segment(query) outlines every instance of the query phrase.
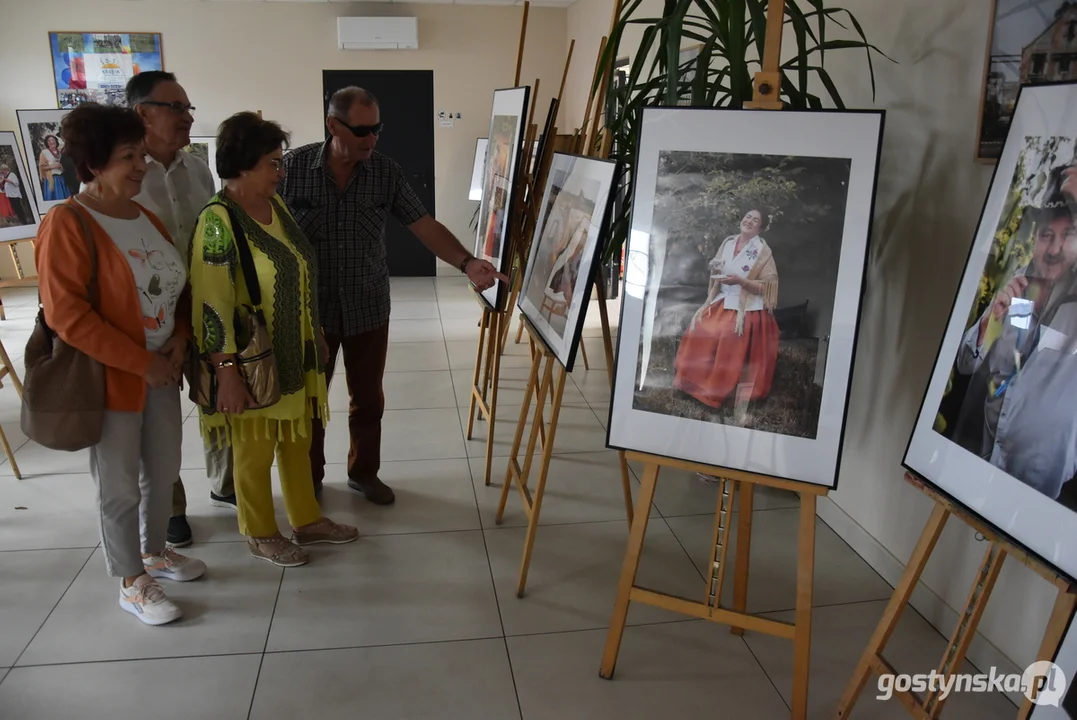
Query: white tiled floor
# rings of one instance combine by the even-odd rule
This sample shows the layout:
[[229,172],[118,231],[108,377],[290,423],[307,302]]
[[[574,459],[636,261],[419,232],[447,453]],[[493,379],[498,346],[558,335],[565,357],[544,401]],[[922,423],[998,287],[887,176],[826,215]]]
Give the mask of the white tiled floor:
[[[396,279],[386,390],[382,477],[397,491],[394,507],[373,507],[345,485],[347,394],[342,382],[330,390],[334,418],[327,434],[327,454],[333,462],[322,498],[329,516],[358,525],[363,535],[356,545],[316,550],[308,567],[283,571],[248,558],[231,513],[209,506],[196,415],[185,425],[184,471],[196,544],[188,551],[211,566],[203,581],[167,587],[187,614],[181,622],[161,628],[144,627],[116,608],[116,583],[104,576],[86,453],[55,454],[27,442],[18,429],[18,402],[12,387],[0,389],[0,422],[14,445],[25,480],[16,481],[6,460],[0,462],[0,719],[222,718],[525,719],[788,718],[792,644],[751,633],[739,639],[722,628],[645,607],[632,607],[614,681],[597,676],[626,538],[617,454],[604,448],[609,389],[596,311],[584,333],[592,370],[579,365],[566,389],[546,498],[525,598],[514,593],[526,520],[514,491],[501,526],[493,519],[529,367],[526,345],[510,342],[504,361],[491,487],[483,485],[485,424],[477,423],[473,441],[464,440],[468,391],[475,354],[477,306],[462,282],[453,279]],[[810,718],[829,718],[889,594],[889,586],[820,520],[818,534]],[[689,474],[666,471],[660,480],[640,571],[641,583],[683,596],[700,597],[716,491]],[[787,619],[794,602],[796,499],[787,493],[758,491],[754,516],[749,609]],[[890,659],[904,672],[926,672],[936,666],[945,639],[918,615],[909,611],[891,644]],[[35,310],[33,292],[5,296],[9,320],[0,323],[0,336],[13,358],[20,358]],[[1004,697],[958,695],[947,704],[946,718],[1012,718],[1016,709]],[[856,710],[858,718],[905,718],[897,702],[880,703],[869,685]],[[636,492],[640,468],[633,467],[631,485]]]

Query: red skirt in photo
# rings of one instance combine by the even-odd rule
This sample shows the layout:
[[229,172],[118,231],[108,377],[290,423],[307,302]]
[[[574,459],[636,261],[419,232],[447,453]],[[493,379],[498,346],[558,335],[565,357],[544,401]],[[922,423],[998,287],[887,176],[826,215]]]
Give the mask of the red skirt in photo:
[[0,193],[0,218],[5,218],[14,217],[15,213],[12,204],[6,194]]
[[736,332],[737,311],[725,309],[723,301],[702,312],[697,322],[684,333],[677,352],[673,386],[709,406],[717,408],[737,390],[737,402],[760,399],[768,395],[771,389],[779,348],[779,329],[772,313],[766,310],[745,312],[743,334],[738,336]]

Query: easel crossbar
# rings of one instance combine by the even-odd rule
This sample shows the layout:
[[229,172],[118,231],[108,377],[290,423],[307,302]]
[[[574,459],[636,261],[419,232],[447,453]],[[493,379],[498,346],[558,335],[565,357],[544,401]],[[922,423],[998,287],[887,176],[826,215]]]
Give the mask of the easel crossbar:
[[724,625],[741,628],[792,640],[795,636],[796,626],[792,623],[766,618],[758,615],[721,608],[673,595],[662,593],[634,585],[631,590],[630,600],[652,606]]
[[673,468],[689,472],[715,475],[731,480],[765,486],[797,493],[821,496],[828,494],[830,487],[818,485],[728,468],[721,468],[696,462],[655,455],[638,451],[626,450],[625,454],[628,459],[642,464],[655,463],[667,468]]

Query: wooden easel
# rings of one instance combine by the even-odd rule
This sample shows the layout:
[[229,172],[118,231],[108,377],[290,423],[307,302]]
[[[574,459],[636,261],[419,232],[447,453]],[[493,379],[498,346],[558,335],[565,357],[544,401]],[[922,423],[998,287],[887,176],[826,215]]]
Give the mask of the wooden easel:
[[[490,485],[501,361],[513,304],[510,300],[505,307],[493,308],[476,292],[481,309],[475,367],[470,395],[466,439],[471,440],[477,411],[479,419],[487,421],[487,428],[484,483]],[[535,168],[518,172],[514,178],[513,205],[509,210],[508,235],[503,252],[509,254],[519,254],[522,242],[527,242],[525,230],[532,215],[528,208],[534,204],[534,179],[546,170],[540,161]],[[519,86],[530,3],[525,1],[524,5],[516,66],[513,86]],[[523,149],[525,157],[529,157],[536,130],[533,121],[535,103],[533,94]],[[533,90],[536,95],[539,83],[537,78]],[[518,278],[514,277],[511,287],[515,288]]]
[[[0,343],[0,387],[3,387],[3,380],[6,376],[11,378],[11,382],[21,400],[23,393],[23,386],[12,362],[1,341]],[[15,459],[13,450],[1,426],[0,428],[0,442],[16,479],[22,480],[21,472]]]
[[[730,626],[733,633],[739,635],[748,630],[793,640],[794,657],[791,717],[795,720],[806,719],[808,702],[817,499],[830,491],[827,487],[732,469],[719,468],[637,452],[629,452],[628,457],[645,465],[600,671],[600,676],[609,680],[613,676],[630,605],[634,601]],[[719,477],[720,491],[717,503],[704,601],[700,602],[662,593],[636,585],[635,581],[658,477],[663,466]],[[756,484],[798,493],[800,501],[799,519],[796,603],[794,623],[782,622],[746,612],[754,490]],[[753,101],[745,104],[746,109],[779,110],[783,107],[779,94],[781,82],[780,57],[784,1],[772,0],[768,5],[765,46],[761,72],[755,74]],[[738,500],[737,554],[734,559],[732,607],[723,607],[721,597],[727,573],[733,502]],[[592,147],[596,136],[593,131],[588,134],[588,144]],[[609,135],[602,139],[601,147],[609,147]]]
[[[522,597],[524,593],[548,475],[568,373],[549,349],[529,321],[521,317],[529,334],[532,350],[532,364],[502,488],[495,522],[501,525],[510,489],[514,485],[519,492],[528,521],[517,587],[517,597]],[[633,516],[632,496],[629,470],[625,454],[621,451],[619,458],[626,515],[631,526]],[[528,481],[540,436],[543,448],[534,496],[530,491]],[[530,433],[522,466],[519,459],[519,453],[531,410],[532,397],[535,401]],[[551,392],[551,412],[548,426],[544,422],[543,417],[546,400]]]
[[[836,718],[847,719],[868,680],[874,674],[897,674],[895,668],[881,655],[906,608],[949,517],[956,516],[984,537],[988,546],[956,628],[951,635],[937,669],[937,673],[947,678],[960,670],[1005,559],[1010,554],[1056,587],[1058,594],[1036,660],[1051,661],[1061,643],[1070,619],[1077,607],[1077,586],[1070,580],[1000,535],[977,516],[940,493],[916,475],[906,472],[905,479],[935,502],[935,506],[877,627],[865,650],[841,699]],[[929,693],[922,699],[913,693],[896,691],[895,695],[913,718],[931,720],[940,717],[945,701],[938,690]],[[1017,715],[1019,720],[1028,718],[1033,708],[1032,701],[1026,698]]]

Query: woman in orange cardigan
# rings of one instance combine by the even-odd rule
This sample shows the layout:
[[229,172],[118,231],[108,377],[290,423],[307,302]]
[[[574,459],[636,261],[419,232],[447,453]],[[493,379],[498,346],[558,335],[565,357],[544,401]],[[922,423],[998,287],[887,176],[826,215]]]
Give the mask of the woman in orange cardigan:
[[[186,265],[158,219],[133,201],[145,176],[144,124],[132,110],[86,103],[72,111],[63,121],[62,136],[85,188],[76,197],[51,210],[41,224],[36,244],[41,296],[46,321],[60,338],[105,366],[106,410],[101,441],[90,450],[90,471],[97,485],[102,546],[109,575],[121,578],[120,607],[152,626],[179,619],[182,611],[168,599],[156,578],[187,582],[203,575],[205,563],[176,553],[165,545],[173,485],[181,466],[182,421],[179,384],[182,360],[191,334]],[[97,295],[90,298],[91,259],[79,215],[90,230],[97,257]]]

